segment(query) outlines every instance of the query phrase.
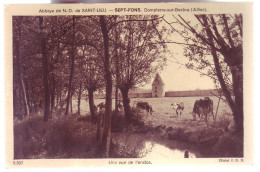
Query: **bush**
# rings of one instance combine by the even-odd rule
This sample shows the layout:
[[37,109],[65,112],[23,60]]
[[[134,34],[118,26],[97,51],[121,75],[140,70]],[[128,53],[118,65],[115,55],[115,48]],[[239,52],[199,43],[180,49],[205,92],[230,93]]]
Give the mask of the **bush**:
[[168,131],[168,139],[173,140],[178,140],[187,141],[187,137],[184,131],[186,130],[183,128],[177,128],[173,130],[172,129],[169,133]]
[[129,120],[130,124],[131,124],[135,126],[144,126],[145,122],[144,121],[143,115],[139,109],[134,107],[131,108],[130,117],[130,122]]
[[114,132],[122,132],[125,126],[125,122],[122,112],[117,112],[116,114],[116,111],[114,111],[112,112],[111,123],[111,131]]
[[214,156],[215,157],[243,157],[243,139],[231,133],[227,133],[219,138],[218,142],[216,142],[216,143],[212,149],[212,153]]
[[133,147],[129,145],[126,143],[118,141],[114,139],[112,139],[111,144],[110,154],[111,158],[137,158],[138,156],[138,151],[136,151],[136,147]]
[[39,116],[30,118],[16,123],[14,125],[14,158],[17,159],[44,158],[80,158],[95,157],[96,146],[95,142],[95,138],[96,126],[84,121],[78,120],[78,116],[74,115],[73,116],[63,117],[53,120],[51,120],[46,123],[42,121],[42,117]]
[[233,129],[234,125],[234,122],[230,119],[230,115],[228,114],[224,114],[222,115],[221,115],[215,123],[213,127],[218,128],[223,132],[228,132]]
[[33,155],[35,154],[39,154],[42,150],[43,140],[42,142],[42,137],[46,132],[44,125],[44,123],[40,117],[36,116],[31,118],[27,118],[22,121],[14,121],[14,157],[15,159],[28,158]]
[[87,122],[91,122],[91,118],[90,114],[88,115],[80,116],[76,119],[79,121]]
[[53,129],[47,134],[45,147],[48,151],[48,156],[53,157],[60,155],[62,155],[65,157],[75,157],[79,158],[84,157],[84,153],[89,152],[92,147],[93,143],[90,143],[93,141],[94,137],[94,133],[88,132],[87,134],[86,131],[82,125],[78,125],[78,124],[67,119],[65,121],[59,122],[56,123],[55,127],[51,128]]

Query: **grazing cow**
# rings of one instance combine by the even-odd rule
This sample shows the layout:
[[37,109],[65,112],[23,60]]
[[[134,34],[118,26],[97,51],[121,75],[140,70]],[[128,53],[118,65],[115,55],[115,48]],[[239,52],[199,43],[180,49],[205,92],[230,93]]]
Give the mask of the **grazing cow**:
[[152,115],[153,110],[151,105],[149,103],[140,101],[141,102],[137,102],[136,107],[142,109],[146,110],[146,111]]
[[196,114],[198,114],[199,118],[202,114],[206,116],[205,117],[206,122],[208,122],[208,118],[210,114],[213,116],[213,101],[208,97],[203,98],[205,99],[196,100],[195,104],[194,105],[193,111],[192,114],[195,121],[196,119]]
[[105,104],[106,103],[102,102],[98,104],[97,107],[98,111],[102,111],[101,110],[105,109]]
[[173,107],[174,110],[175,108],[177,116],[180,114],[180,118],[182,115],[182,113],[184,109],[184,103],[183,102],[179,102],[177,103],[171,104]]
[[133,107],[136,107],[138,102],[143,102],[139,99],[135,100],[137,101],[133,101]]
[[118,109],[121,110],[122,110],[123,106],[120,100],[118,100]]

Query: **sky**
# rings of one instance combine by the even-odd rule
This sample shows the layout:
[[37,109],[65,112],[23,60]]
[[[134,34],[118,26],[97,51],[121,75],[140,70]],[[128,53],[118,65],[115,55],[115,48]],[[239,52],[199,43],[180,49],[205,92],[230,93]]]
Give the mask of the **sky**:
[[[167,58],[167,63],[163,70],[158,72],[160,75],[165,84],[165,91],[183,91],[199,89],[203,90],[204,89],[215,89],[215,84],[214,86],[213,80],[206,76],[201,76],[199,72],[189,69],[188,69],[184,66],[182,66],[189,61],[188,60],[184,55],[184,46],[172,43],[169,44],[167,44],[169,52],[171,53],[164,54]],[[185,43],[185,42],[182,37],[178,34],[174,32],[167,36],[170,41],[181,43]],[[192,26],[196,24],[197,20],[194,20],[194,15],[190,14],[191,15],[185,14],[184,18],[188,20],[188,21],[193,20],[191,24]],[[175,21],[171,15],[164,15],[164,18],[170,23]],[[151,82],[146,84],[144,88],[147,89],[151,89],[151,85],[153,81],[153,79],[152,78]],[[182,30],[183,30],[183,27],[178,25],[174,25],[175,29]],[[167,24],[163,22],[162,25],[170,30],[172,30],[171,29],[168,24]],[[183,64],[182,65],[175,63],[177,62]],[[213,57],[209,57],[210,60]]]
[[209,78],[205,76],[202,77],[198,72],[188,69],[185,67],[180,65],[173,62],[168,62],[168,66],[165,67],[165,68],[160,74],[165,84],[165,90],[168,91],[180,91],[184,90],[205,89],[214,89],[215,87],[213,81]]
[[[187,69],[186,67],[176,63],[170,60],[168,60],[166,65],[162,71],[158,72],[160,75],[162,79],[165,84],[164,89],[165,87],[165,91],[182,91],[199,89],[203,90],[204,89],[215,89],[215,84],[214,86],[213,80],[206,76],[200,76],[200,73],[190,69]],[[151,86],[154,78],[142,88],[147,89],[151,89],[152,87]]]

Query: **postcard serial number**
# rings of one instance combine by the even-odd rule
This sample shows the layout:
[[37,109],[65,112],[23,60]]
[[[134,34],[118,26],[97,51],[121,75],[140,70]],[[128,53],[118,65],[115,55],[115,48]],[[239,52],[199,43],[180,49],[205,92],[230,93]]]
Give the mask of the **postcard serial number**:
[[13,161],[13,165],[23,165],[23,161]]

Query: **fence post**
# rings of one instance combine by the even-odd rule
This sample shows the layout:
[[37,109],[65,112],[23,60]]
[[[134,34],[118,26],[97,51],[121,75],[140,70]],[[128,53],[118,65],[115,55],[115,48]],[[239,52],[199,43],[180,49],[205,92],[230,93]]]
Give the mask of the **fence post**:
[[[215,122],[217,116],[219,104],[220,104],[220,99],[222,95],[221,93],[219,98],[217,107],[215,115],[213,115],[213,118]],[[214,118],[214,116],[215,116],[215,117]]]
[[189,153],[190,152],[186,151],[184,153],[184,158],[189,158]]

